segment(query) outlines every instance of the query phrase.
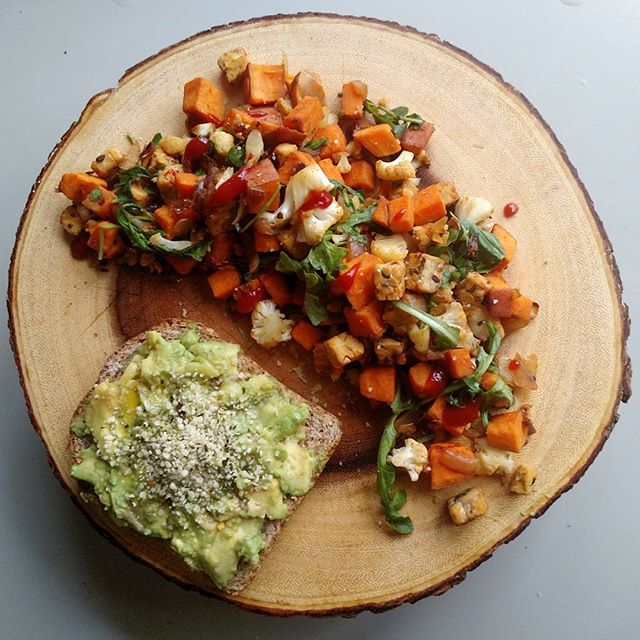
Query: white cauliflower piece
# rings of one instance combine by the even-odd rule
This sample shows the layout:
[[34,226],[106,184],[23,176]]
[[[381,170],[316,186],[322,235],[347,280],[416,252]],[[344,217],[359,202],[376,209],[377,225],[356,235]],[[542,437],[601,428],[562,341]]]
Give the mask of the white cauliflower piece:
[[266,211],[258,216],[255,225],[256,231],[273,234],[290,221],[294,214],[306,201],[311,191],[329,191],[334,187],[317,163],[314,163],[299,171],[291,177],[287,186],[282,204],[273,212]]
[[216,153],[225,158],[229,152],[235,147],[235,141],[232,135],[221,129],[217,129],[211,133],[210,138],[214,146]]
[[191,132],[194,136],[199,137],[210,138],[216,129],[212,123],[202,123],[192,127]]
[[298,229],[297,240],[308,244],[314,246],[320,243],[326,231],[333,225],[339,221],[344,217],[344,211],[334,198],[327,208],[317,208],[305,211]]
[[425,354],[429,352],[430,342],[430,328],[426,325],[421,325],[421,323],[411,325],[407,330],[407,335],[413,344],[415,349],[420,353],[424,353]]
[[400,261],[394,261],[386,263],[377,264],[374,269],[374,282],[376,293],[377,300],[399,300],[405,292],[405,278],[406,268],[404,262]]
[[408,253],[408,246],[404,237],[400,234],[396,234],[388,236],[377,234],[371,244],[370,252],[385,262],[403,261]]
[[160,147],[164,152],[173,157],[179,157],[183,154],[187,144],[190,140],[190,138],[185,136],[183,137],[171,135],[164,136],[160,142]]
[[480,342],[473,334],[468,325],[466,316],[462,306],[459,302],[455,301],[449,304],[443,314],[439,316],[439,319],[458,328],[459,334],[458,347],[470,349],[473,353],[477,352]]
[[482,341],[489,339],[488,323],[492,322],[501,338],[504,337],[504,329],[501,322],[497,320],[492,316],[486,306],[482,305],[474,305],[465,309],[465,313],[467,317],[468,326],[475,337]]
[[225,75],[228,82],[233,83],[237,81],[244,73],[249,61],[247,52],[243,47],[239,47],[230,50],[221,55],[217,62],[220,69]]
[[508,476],[512,474],[514,469],[514,462],[513,455],[509,452],[498,449],[490,446],[485,438],[477,438],[475,442],[476,455],[479,462],[479,473],[486,475],[501,475]]
[[336,166],[339,172],[343,174],[349,173],[352,169],[351,165],[348,158],[349,157],[347,152],[341,152],[339,155],[339,160]]
[[477,224],[490,217],[493,212],[493,205],[486,199],[479,197],[462,197],[457,203],[455,209],[455,216],[461,221],[467,221],[471,223]]
[[392,181],[403,180],[415,177],[415,169],[412,164],[414,153],[407,151],[402,151],[393,161],[387,162],[378,159],[375,166],[376,170],[376,174],[379,179]]
[[460,494],[453,497],[448,500],[447,505],[452,522],[456,525],[463,525],[486,513],[488,508],[486,500],[482,491],[477,487],[467,489],[467,490]]
[[393,449],[390,455],[387,456],[387,462],[398,468],[404,468],[408,473],[412,482],[414,482],[418,480],[420,474],[427,468],[428,462],[428,451],[425,445],[411,438],[407,438],[403,447]]
[[118,167],[120,162],[123,158],[123,154],[118,150],[114,148],[108,148],[91,163],[91,169],[98,175],[103,178],[109,178],[115,171]]
[[409,254],[407,262],[407,274],[406,285],[407,289],[424,293],[434,293],[440,288],[440,284],[445,265],[445,263],[441,258],[423,253],[414,252]]
[[251,315],[252,323],[251,336],[259,345],[270,348],[280,343],[291,340],[291,333],[294,323],[292,320],[287,320],[272,300],[263,300],[258,302]]

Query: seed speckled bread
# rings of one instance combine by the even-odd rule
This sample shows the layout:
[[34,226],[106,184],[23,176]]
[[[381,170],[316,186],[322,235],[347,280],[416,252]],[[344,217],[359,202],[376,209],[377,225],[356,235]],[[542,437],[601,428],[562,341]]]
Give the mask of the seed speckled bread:
[[[319,456],[320,464],[313,479],[314,483],[337,446],[341,436],[340,420],[318,405],[312,404],[291,390],[286,389],[294,398],[308,407],[309,417],[305,425],[306,437],[302,444],[309,448],[314,448]],[[224,590],[230,593],[238,593],[247,585],[258,568],[263,557],[270,547],[281,529],[304,496],[288,498],[287,503],[289,510],[286,518],[274,521],[266,520],[263,530],[266,538],[266,545],[260,556],[260,562],[254,566],[242,560],[233,577]],[[134,352],[144,342],[146,331],[127,341],[121,348],[109,357],[99,375],[96,383],[115,379],[121,374]],[[190,326],[195,326],[204,340],[218,340],[217,334],[211,329],[201,324],[179,320],[169,320],[148,330],[158,331],[166,340],[175,339]],[[239,357],[239,371],[249,373],[264,373],[263,369],[255,362],[241,353]],[[88,444],[91,438],[79,438],[71,433],[70,438],[71,450],[75,453]],[[82,417],[93,389],[85,396],[73,415],[73,421]],[[95,494],[90,493],[91,498],[98,504]]]

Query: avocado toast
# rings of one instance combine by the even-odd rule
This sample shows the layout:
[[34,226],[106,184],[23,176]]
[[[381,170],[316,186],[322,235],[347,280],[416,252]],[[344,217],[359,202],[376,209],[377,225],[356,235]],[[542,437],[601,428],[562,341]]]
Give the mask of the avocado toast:
[[[142,534],[166,539],[193,569],[205,571],[219,589],[235,594],[247,585],[286,520],[315,481],[340,440],[339,419],[282,386],[233,345],[219,341],[215,333],[205,326],[172,319],[128,341],[106,361],[95,385],[76,409],[71,427],[71,445],[76,461],[71,474],[94,489],[86,495],[97,506],[101,503],[120,525],[128,525]],[[202,396],[204,383],[211,384],[216,396]],[[188,370],[187,381],[167,373]]]

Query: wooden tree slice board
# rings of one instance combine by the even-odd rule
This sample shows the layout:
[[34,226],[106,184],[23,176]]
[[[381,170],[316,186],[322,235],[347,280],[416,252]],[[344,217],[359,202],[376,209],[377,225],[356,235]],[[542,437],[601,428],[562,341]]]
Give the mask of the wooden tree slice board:
[[[117,86],[94,97],[54,151],[34,186],[20,224],[10,272],[9,306],[12,342],[31,418],[43,440],[53,469],[62,483],[99,529],[131,554],[177,582],[263,612],[323,614],[378,610],[445,590],[491,554],[497,545],[515,536],[579,478],[601,448],[617,418],[617,405],[629,397],[630,369],[625,347],[629,324],[610,244],[585,190],[558,141],[528,101],[491,70],[455,47],[409,28],[368,19],[316,14],[262,18],[212,29],[165,50],[128,71]],[[105,359],[125,338],[163,319],[182,314],[209,324],[230,340],[242,342],[234,321],[209,299],[202,280],[149,278],[134,272],[99,272],[73,260],[56,220],[67,200],[55,188],[64,171],[82,171],[106,146],[123,145],[126,132],[148,140],[155,132],[182,133],[181,93],[184,82],[197,75],[218,78],[215,62],[220,53],[235,46],[246,46],[252,59],[263,62],[278,61],[284,49],[292,69],[309,68],[319,72],[333,101],[344,80],[364,79],[373,98],[388,96],[394,105],[404,104],[438,125],[430,146],[434,177],[452,179],[463,194],[485,196],[498,206],[515,199],[521,212],[503,224],[519,239],[518,253],[506,275],[541,305],[540,315],[530,326],[506,340],[503,352],[537,353],[540,361],[540,389],[530,397],[537,431],[520,458],[539,468],[533,496],[509,496],[496,480],[473,480],[484,488],[491,506],[487,516],[459,529],[449,524],[442,502],[460,487],[432,495],[423,480],[409,487],[407,512],[414,518],[415,532],[406,538],[392,535],[382,526],[371,459],[383,415],[373,414],[349,386],[316,376],[306,363],[308,355],[291,345],[271,354],[254,347],[248,351],[268,370],[308,398],[317,384],[316,395],[345,420],[345,439],[329,468],[287,525],[250,586],[239,596],[220,595],[203,575],[192,573],[163,543],[142,538],[84,503],[69,472],[68,422],[76,406],[92,384]]]

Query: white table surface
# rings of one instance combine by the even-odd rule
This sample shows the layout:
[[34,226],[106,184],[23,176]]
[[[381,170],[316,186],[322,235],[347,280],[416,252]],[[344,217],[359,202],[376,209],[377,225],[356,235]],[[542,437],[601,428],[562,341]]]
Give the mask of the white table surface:
[[[638,397],[620,411],[620,422],[600,455],[577,486],[549,509],[548,513],[447,594],[381,614],[364,613],[353,619],[271,619],[184,591],[133,561],[100,537],[77,511],[48,468],[43,448],[29,422],[3,323],[2,332],[0,470],[0,640],[61,638],[65,640],[147,638],[155,640],[221,638],[360,638],[599,639],[638,638],[640,557],[638,485],[640,438],[634,419]],[[497,69],[532,101],[556,132],[588,188],[613,243],[633,315],[640,302],[638,181],[640,177],[640,1],[631,0],[438,0],[406,2],[302,2],[81,0],[27,2],[4,0],[0,4],[0,168],[2,202],[0,248],[3,269],[7,268],[15,229],[30,188],[51,149],[94,93],[114,85],[124,70],[163,47],[210,26],[269,13],[321,10],[391,19],[442,36]],[[637,333],[630,340],[632,358],[638,355]]]

